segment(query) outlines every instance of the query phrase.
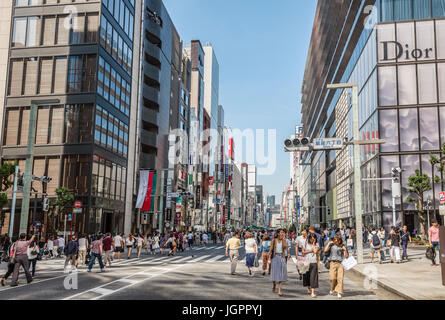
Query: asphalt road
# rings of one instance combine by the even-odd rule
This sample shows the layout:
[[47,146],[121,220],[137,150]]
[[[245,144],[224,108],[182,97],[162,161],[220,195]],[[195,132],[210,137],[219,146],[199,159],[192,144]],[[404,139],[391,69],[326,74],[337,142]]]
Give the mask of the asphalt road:
[[[101,299],[124,300],[240,300],[282,300],[314,300],[307,293],[300,280],[293,259],[288,262],[289,281],[283,287],[283,298],[272,292],[272,284],[268,276],[262,276],[262,272],[257,272],[253,277],[249,277],[245,263],[245,254],[242,248],[236,277],[230,274],[230,263],[228,258],[224,256],[224,247],[220,245],[212,245],[206,248],[200,247],[181,253],[174,257],[160,256],[148,256],[143,253],[139,260],[133,254],[131,259],[114,260],[111,268],[106,268],[104,273],[100,273],[97,262],[91,273],[86,273],[86,267],[81,267],[77,273],[64,274],[63,269],[63,259],[39,261],[35,279],[29,286],[22,275],[19,279],[19,287],[0,287],[0,300],[17,299],[56,300],[60,299],[89,300]],[[392,299],[395,297],[382,289],[372,291],[363,288],[361,279],[351,273],[346,272],[344,300],[365,300]],[[337,300],[336,296],[329,296],[329,278],[328,271],[323,269],[320,275],[319,288],[316,292],[319,300]]]

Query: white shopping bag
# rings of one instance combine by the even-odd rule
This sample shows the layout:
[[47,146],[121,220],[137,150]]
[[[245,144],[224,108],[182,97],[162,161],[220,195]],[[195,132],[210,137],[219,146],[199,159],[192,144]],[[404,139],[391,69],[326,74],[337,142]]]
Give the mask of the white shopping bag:
[[355,258],[351,256],[349,258],[345,259],[342,263],[343,266],[346,271],[349,270],[353,268],[357,265],[357,262]]
[[353,245],[353,239],[348,239],[347,241],[347,245],[348,247],[352,247]]

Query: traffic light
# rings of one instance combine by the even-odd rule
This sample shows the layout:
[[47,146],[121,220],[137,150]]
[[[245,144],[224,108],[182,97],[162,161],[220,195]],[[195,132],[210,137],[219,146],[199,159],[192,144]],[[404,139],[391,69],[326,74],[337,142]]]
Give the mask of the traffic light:
[[298,138],[288,139],[284,140],[285,150],[289,152],[294,151],[300,151],[309,150],[310,144],[310,139],[306,137],[302,137],[304,138]]
[[43,202],[43,211],[45,212],[49,211],[49,198],[45,196],[44,195]]

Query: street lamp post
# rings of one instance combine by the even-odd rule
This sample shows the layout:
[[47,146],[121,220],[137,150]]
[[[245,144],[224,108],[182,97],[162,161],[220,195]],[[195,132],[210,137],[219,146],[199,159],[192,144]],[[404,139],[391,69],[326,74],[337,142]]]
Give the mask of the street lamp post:
[[[445,157],[441,157],[438,163],[432,163],[432,188],[433,194],[432,198],[434,211],[434,216],[437,221],[436,209],[436,205],[435,186],[435,166],[438,164],[442,164],[442,161],[445,161]],[[429,229],[430,225],[428,222],[428,227]]]
[[[363,227],[362,218],[362,203],[361,180],[360,146],[357,142],[353,144],[354,151],[354,197],[356,224],[356,231],[357,253],[358,263],[363,264],[363,235],[362,231]],[[345,89],[352,88],[352,101],[353,123],[353,132],[354,140],[360,140],[359,126],[358,103],[358,87],[357,83],[350,83],[348,84],[331,84],[327,86],[327,89]]]
[[27,233],[29,210],[29,205],[31,188],[32,172],[34,153],[34,147],[36,132],[37,113],[39,105],[51,105],[60,103],[60,100],[56,99],[50,100],[32,100],[30,110],[30,118],[28,128],[28,138],[27,145],[26,162],[24,178],[23,195],[21,213],[20,225],[20,229],[19,233]]

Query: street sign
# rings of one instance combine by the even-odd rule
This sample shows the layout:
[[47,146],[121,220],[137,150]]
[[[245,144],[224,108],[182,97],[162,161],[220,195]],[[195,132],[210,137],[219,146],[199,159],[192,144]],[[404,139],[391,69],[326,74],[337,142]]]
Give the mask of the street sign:
[[445,203],[445,192],[440,192],[439,195],[439,199],[441,203]]
[[342,138],[318,138],[313,140],[313,149],[316,150],[340,150],[343,148],[344,144],[344,139]]
[[178,193],[167,193],[167,197],[172,198],[176,198],[180,196],[180,194]]
[[439,207],[439,212],[441,216],[445,216],[445,205],[441,204]]
[[78,214],[82,213],[82,208],[73,208],[73,214]]
[[75,201],[74,206],[76,208],[81,208],[82,206],[82,202],[80,201]]

